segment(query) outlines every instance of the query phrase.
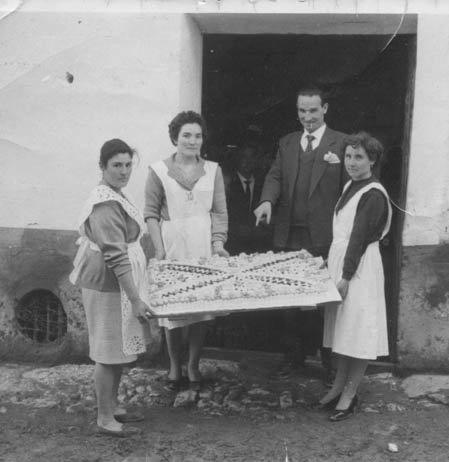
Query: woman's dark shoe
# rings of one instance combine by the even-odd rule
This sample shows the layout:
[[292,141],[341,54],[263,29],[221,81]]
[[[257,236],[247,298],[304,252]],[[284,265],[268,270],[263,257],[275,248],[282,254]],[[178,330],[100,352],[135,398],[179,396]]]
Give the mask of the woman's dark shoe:
[[127,412],[123,414],[115,414],[114,417],[118,422],[122,423],[139,422],[144,420],[144,415],[138,412]]
[[178,392],[187,387],[188,380],[187,377],[183,376],[181,378],[177,379],[171,379],[167,377],[165,379],[163,388],[168,391],[173,392]]
[[188,384],[188,379],[186,376],[182,376],[178,379],[171,379],[167,376],[165,376],[163,380],[163,388],[168,391],[173,392],[178,392],[182,390],[187,388]]
[[174,380],[170,379],[166,379],[164,385],[164,389],[171,392],[178,392],[181,388],[181,381],[180,379]]
[[320,399],[309,404],[309,408],[315,410],[320,410],[329,411],[334,409],[338,402],[340,398],[341,394],[340,394],[334,398],[330,401],[326,403],[321,403]]
[[194,379],[189,379],[188,386],[189,390],[196,392],[200,392],[204,385],[204,380],[201,374],[197,374]]
[[353,414],[354,414],[358,403],[358,399],[357,395],[355,395],[351,402],[351,403],[347,409],[343,410],[336,410],[336,412],[330,416],[329,415],[329,420],[333,422],[337,422],[348,418]]

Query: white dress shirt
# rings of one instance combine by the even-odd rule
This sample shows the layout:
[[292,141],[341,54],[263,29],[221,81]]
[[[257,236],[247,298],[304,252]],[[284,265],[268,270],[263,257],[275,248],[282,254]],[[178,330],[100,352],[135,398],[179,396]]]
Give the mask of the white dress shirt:
[[255,179],[254,175],[247,179],[237,171],[237,174],[241,182],[242,186],[244,192],[246,192],[246,181],[250,181],[249,185],[250,189],[250,196],[251,202],[249,203],[252,203],[254,190]]
[[326,124],[324,122],[324,124],[313,132],[311,133],[309,132],[305,129],[300,141],[303,151],[305,151],[308,143],[307,135],[311,135],[315,137],[312,141],[312,148],[315,149],[318,147],[323,136],[326,128]]

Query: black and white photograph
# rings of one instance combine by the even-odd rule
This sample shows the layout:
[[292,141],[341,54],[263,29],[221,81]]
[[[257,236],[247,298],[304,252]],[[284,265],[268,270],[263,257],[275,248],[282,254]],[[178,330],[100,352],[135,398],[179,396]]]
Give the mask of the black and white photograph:
[[0,0],[0,397],[0,462],[447,462],[449,446],[449,4],[443,0]]

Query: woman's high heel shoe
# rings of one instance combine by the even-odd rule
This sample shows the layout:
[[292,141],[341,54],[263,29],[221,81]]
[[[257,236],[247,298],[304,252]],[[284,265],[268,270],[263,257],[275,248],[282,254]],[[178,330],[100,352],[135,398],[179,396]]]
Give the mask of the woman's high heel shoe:
[[338,402],[341,396],[341,393],[334,398],[330,401],[326,403],[322,403],[318,400],[313,402],[309,405],[310,409],[316,410],[320,410],[329,411],[334,409]]
[[358,398],[356,394],[352,399],[351,403],[347,409],[343,410],[336,410],[336,412],[330,416],[329,415],[329,420],[333,422],[337,422],[349,418],[353,413],[354,415],[358,402]]

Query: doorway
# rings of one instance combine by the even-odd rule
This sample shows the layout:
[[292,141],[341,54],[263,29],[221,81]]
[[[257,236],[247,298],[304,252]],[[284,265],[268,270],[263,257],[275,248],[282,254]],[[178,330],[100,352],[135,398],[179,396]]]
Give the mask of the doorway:
[[[416,49],[416,34],[389,35],[246,35],[208,34],[203,36],[203,103],[202,112],[208,124],[209,138],[206,146],[208,157],[219,162],[226,175],[232,168],[235,147],[249,136],[255,136],[261,148],[259,167],[265,174],[274,158],[277,141],[281,136],[300,128],[296,113],[296,90],[302,85],[314,80],[330,92],[330,105],[326,120],[331,128],[347,133],[363,129],[380,139],[385,147],[385,156],[378,176],[396,205],[391,231],[381,246],[385,271],[390,353],[389,360],[396,360],[397,323],[399,288],[399,268],[403,217],[399,209],[405,204],[407,176],[408,149]],[[281,352],[283,323],[280,312],[241,313],[218,319],[207,337],[207,346]]]

